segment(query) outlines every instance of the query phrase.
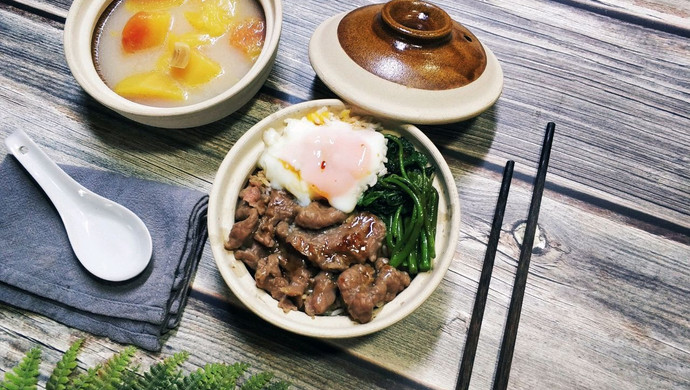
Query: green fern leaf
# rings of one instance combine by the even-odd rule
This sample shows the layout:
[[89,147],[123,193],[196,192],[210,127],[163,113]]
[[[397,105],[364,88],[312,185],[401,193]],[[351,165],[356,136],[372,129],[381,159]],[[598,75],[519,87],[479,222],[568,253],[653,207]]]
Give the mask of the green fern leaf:
[[260,390],[273,379],[273,373],[269,372],[262,372],[252,376],[241,386],[241,390]]
[[4,380],[2,383],[2,389],[13,390],[32,390],[37,388],[38,376],[39,374],[38,367],[41,361],[41,351],[37,346],[28,351],[20,363],[10,371],[6,371]]
[[286,381],[280,380],[281,381],[273,382],[269,383],[265,388],[265,390],[288,390],[291,384],[290,383]]
[[46,385],[46,390],[66,390],[66,385],[69,381],[69,376],[73,373],[77,366],[76,358],[79,350],[84,340],[80,339],[73,343],[70,347],[64,354],[60,361],[56,365]]
[[88,369],[86,373],[83,373],[75,378],[71,383],[66,384],[66,390],[97,390],[99,381],[98,377],[98,373],[101,368],[100,364],[95,367]]
[[183,384],[179,389],[190,390],[205,390],[228,389],[234,389],[238,378],[250,367],[245,363],[236,363],[232,365],[217,363],[206,364],[203,368],[198,369],[183,379]]
[[128,369],[132,358],[136,352],[136,348],[132,346],[128,346],[123,350],[109,359],[98,373],[98,386],[99,390],[116,390],[116,385],[121,383],[123,373]]
[[163,360],[163,362],[151,366],[148,371],[143,374],[143,376],[132,389],[143,390],[168,390],[173,389],[181,384],[182,374],[178,367],[189,358],[189,352],[180,352]]
[[115,388],[118,390],[136,390],[140,389],[140,385],[141,377],[138,372],[138,367],[126,370],[122,374],[120,383],[115,384]]
[[286,390],[290,387],[290,383],[282,380],[271,382],[274,378],[274,374],[271,372],[261,372],[252,376],[245,382],[244,382],[240,388],[242,390]]
[[[46,385],[46,390],[203,390],[236,389],[240,378],[245,374],[250,366],[245,363],[226,364],[216,363],[208,364],[185,376],[180,369],[181,364],[189,358],[189,352],[180,352],[152,366],[143,374],[139,374],[139,367],[129,367],[137,349],[129,346],[105,362],[79,375],[73,376],[77,366],[76,356],[84,340],[78,340],[67,350],[54,369]],[[0,390],[35,390],[37,386],[41,353],[37,347],[28,352],[23,360],[11,371],[6,372],[4,381],[0,381]],[[288,390],[290,383],[282,381],[273,381],[274,377],[271,372],[261,372],[248,378],[239,389],[246,390]]]

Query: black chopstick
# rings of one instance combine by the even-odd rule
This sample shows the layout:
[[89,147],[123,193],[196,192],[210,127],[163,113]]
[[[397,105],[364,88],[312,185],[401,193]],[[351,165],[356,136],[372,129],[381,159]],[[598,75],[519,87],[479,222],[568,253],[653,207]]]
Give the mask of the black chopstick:
[[470,323],[460,368],[460,372],[455,388],[464,390],[468,389],[478,342],[484,311],[488,294],[489,286],[499,239],[514,167],[514,161],[511,160],[506,163],[503,173],[503,177],[498,199],[497,201],[487,247],[478,286]]
[[495,390],[503,390],[507,388],[511,365],[522,305],[537,223],[550,155],[555,127],[555,123],[551,122],[547,124],[538,170],[534,187],[520,255],[517,267],[511,300],[500,352],[493,388]]

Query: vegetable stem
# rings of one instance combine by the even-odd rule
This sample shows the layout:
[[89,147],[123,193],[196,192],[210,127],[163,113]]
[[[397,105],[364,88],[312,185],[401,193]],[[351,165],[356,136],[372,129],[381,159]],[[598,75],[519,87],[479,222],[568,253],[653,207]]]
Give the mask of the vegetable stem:
[[397,268],[406,269],[411,274],[431,270],[432,260],[436,255],[435,248],[435,240],[439,195],[437,190],[433,186],[435,168],[429,164],[428,158],[424,154],[417,151],[413,144],[404,138],[389,134],[384,135],[389,142],[386,165],[388,173],[379,179],[375,186],[369,189],[359,200],[358,205],[371,211],[380,216],[387,223],[386,241],[390,265]]

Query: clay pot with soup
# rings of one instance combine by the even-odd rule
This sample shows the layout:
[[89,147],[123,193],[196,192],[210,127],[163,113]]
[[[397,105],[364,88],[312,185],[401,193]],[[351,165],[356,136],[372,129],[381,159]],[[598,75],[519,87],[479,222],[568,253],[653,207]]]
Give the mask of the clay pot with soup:
[[[65,29],[65,50],[68,63],[76,79],[88,93],[105,105],[136,121],[159,127],[188,127],[206,124],[230,114],[244,104],[256,93],[267,77],[275,58],[282,20],[282,7],[280,1],[260,0],[98,0],[92,2],[77,0],[70,10]],[[83,33],[90,30],[92,34],[87,48]]]
[[93,45],[94,62],[101,77],[116,93],[130,100],[144,104],[162,107],[188,105],[208,99],[231,87],[250,69],[261,51],[265,36],[265,23],[262,9],[255,0],[221,0],[211,1],[189,0],[122,0],[112,4],[102,16],[97,29]]

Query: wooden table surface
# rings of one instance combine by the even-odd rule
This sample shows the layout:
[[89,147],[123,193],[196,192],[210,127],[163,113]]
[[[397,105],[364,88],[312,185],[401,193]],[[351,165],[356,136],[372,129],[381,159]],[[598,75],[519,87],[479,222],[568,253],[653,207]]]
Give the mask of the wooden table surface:
[[[435,2],[470,30],[497,55],[505,75],[504,92],[496,104],[475,119],[451,125],[421,127],[442,151],[454,174],[462,208],[462,227],[453,262],[439,289],[412,315],[386,330],[358,339],[329,341],[311,340],[276,329],[242,307],[223,282],[207,244],[180,327],[168,335],[161,353],[139,353],[142,364],[184,350],[191,352],[189,363],[193,368],[214,361],[245,361],[305,389],[454,388],[503,168],[506,159],[516,160],[516,169],[504,223],[472,380],[472,388],[485,389],[491,386],[519,251],[514,230],[526,217],[545,124],[553,120],[557,125],[539,223],[540,247],[533,253],[509,386],[518,389],[690,389],[690,6],[683,0],[482,0],[440,0]],[[0,0],[0,138],[21,127],[59,163],[101,168],[209,192],[219,163],[238,138],[260,119],[279,109],[301,101],[335,96],[317,78],[308,61],[309,35],[326,17],[370,3],[362,0],[328,2],[284,0],[284,28],[276,63],[264,87],[244,108],[219,122],[188,130],[161,130],[138,125],[103,107],[82,90],[71,75],[63,55],[62,34],[70,0]],[[90,367],[124,346],[65,326],[39,315],[0,305],[0,373],[11,369],[32,346],[41,346],[47,363],[54,363],[75,339],[86,338],[79,364]]]

